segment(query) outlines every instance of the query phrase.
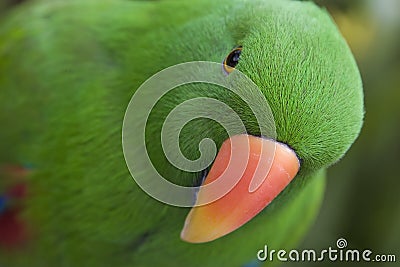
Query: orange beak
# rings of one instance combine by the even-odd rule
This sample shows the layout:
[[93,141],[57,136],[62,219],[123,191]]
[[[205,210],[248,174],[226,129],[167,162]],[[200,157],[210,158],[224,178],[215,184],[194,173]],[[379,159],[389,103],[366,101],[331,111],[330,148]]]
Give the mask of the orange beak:
[[[299,161],[294,151],[284,144],[268,139],[243,134],[234,136],[226,140],[222,145],[210,171],[202,185],[208,184],[218,179],[232,179],[240,177],[231,177],[232,172],[242,176],[233,189],[217,200],[206,205],[193,207],[187,217],[181,235],[182,240],[193,243],[201,243],[211,241],[223,236],[235,230],[250,220],[267,206],[291,181],[296,175],[300,166]],[[208,198],[207,191],[200,188],[197,198],[196,203],[206,203],[201,200]],[[237,159],[247,162],[244,169],[230,160],[233,156]],[[225,177],[228,172],[230,177]]]

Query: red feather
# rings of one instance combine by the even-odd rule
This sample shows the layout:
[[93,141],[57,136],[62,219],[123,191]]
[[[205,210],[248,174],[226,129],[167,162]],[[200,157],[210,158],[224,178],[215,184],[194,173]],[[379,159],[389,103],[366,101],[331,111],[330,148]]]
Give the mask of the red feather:
[[23,203],[27,195],[27,187],[25,178],[30,172],[30,170],[18,165],[8,165],[0,166],[0,171],[11,186],[7,190],[2,192],[0,196],[4,202],[1,210],[0,208],[0,248],[10,249],[19,247],[27,241],[27,233],[26,224],[21,220],[20,215],[23,208]]
[[26,239],[27,235],[25,227],[18,217],[18,212],[19,214],[20,209],[6,209],[0,216],[0,246],[6,248],[14,248],[19,246],[23,244]]

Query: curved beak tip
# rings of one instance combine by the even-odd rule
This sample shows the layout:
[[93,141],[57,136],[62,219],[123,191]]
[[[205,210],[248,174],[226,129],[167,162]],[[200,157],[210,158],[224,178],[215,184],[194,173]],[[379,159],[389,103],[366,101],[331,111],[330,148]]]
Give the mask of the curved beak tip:
[[[202,206],[194,206],[189,213],[186,219],[180,236],[183,241],[194,243],[200,243],[212,241],[229,233],[235,230],[250,220],[266,207],[291,181],[296,175],[300,166],[299,161],[294,151],[286,145],[273,140],[243,134],[234,136],[230,138],[223,143],[210,171],[203,183],[204,185],[219,179],[232,179],[232,171],[228,172],[223,171],[230,168],[237,168],[237,162],[242,161],[247,162],[244,170],[234,170],[234,173],[239,173],[240,178],[234,187],[228,192],[220,198],[215,201]],[[196,204],[208,194],[201,187],[198,193]],[[231,174],[227,178],[223,175],[227,173]],[[236,161],[231,160],[234,156],[236,157]],[[248,151],[243,151],[244,147]]]

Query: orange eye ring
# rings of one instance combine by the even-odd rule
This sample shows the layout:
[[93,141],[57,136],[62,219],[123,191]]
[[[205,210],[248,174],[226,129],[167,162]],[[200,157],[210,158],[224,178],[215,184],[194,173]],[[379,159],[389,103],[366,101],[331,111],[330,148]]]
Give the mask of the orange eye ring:
[[238,46],[232,50],[224,60],[223,63],[223,69],[226,74],[230,74],[235,68],[238,63],[239,63],[240,55],[242,51],[242,46]]

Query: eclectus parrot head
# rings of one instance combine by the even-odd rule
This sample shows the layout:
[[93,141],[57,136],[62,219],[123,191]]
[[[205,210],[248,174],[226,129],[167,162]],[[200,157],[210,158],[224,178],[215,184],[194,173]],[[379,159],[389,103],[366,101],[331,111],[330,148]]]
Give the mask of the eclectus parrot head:
[[[31,175],[29,168],[17,167],[0,169],[0,178],[11,183],[0,185],[0,248],[24,244],[31,235],[39,238],[36,262],[42,262],[41,256],[58,260],[60,253],[69,253],[72,263],[86,259],[93,263],[87,253],[95,252],[97,260],[115,258],[126,263],[126,257],[150,262],[155,248],[165,245],[173,255],[185,257],[192,263],[210,251],[221,252],[234,240],[236,245],[243,242],[242,236],[249,234],[249,250],[256,245],[255,238],[295,239],[309,222],[313,212],[304,215],[304,223],[298,221],[307,207],[317,208],[321,186],[313,198],[305,186],[322,177],[323,170],[340,159],[359,135],[363,118],[363,93],[359,71],[349,48],[328,14],[310,2],[275,0],[231,0],[221,1],[72,1],[54,5],[47,3],[22,6],[1,25],[0,95],[3,99],[0,120],[6,129],[2,134],[3,160],[30,162],[36,167]],[[263,97],[251,107],[238,94],[215,84],[194,83],[178,86],[158,100],[147,119],[145,136],[148,156],[160,175],[174,184],[201,188],[189,197],[195,202],[187,216],[182,208],[169,207],[151,199],[130,182],[120,147],[120,124],[127,101],[135,88],[159,70],[181,63],[195,61],[222,63],[216,71],[234,84],[236,75],[243,74],[257,87],[257,94],[244,85],[237,88],[240,92]],[[232,114],[205,104],[198,109],[206,116],[193,118],[179,130],[179,151],[192,162],[203,157],[202,140],[214,140],[216,154],[203,169],[188,171],[173,165],[163,152],[162,129],[171,111],[185,101],[201,97],[213,99],[227,105],[238,116],[244,127],[228,133],[223,125],[206,115],[217,113],[228,122]],[[258,221],[257,229],[248,228],[231,239],[221,239],[216,246],[191,246],[172,238],[167,240],[165,233],[177,234],[181,230],[181,239],[194,243],[211,241],[227,235],[255,217],[277,215],[267,227],[267,216]],[[237,184],[226,194],[211,202],[200,206],[210,195],[202,188],[220,180],[238,179]],[[296,226],[296,234],[275,227],[285,220]],[[257,110],[268,123],[260,123],[253,110]],[[283,213],[265,212],[273,207],[282,208]],[[304,193],[299,203],[295,197],[296,189]],[[21,210],[33,221],[21,220]],[[65,245],[52,247],[66,236]],[[35,225],[42,234],[30,234]],[[236,250],[225,255],[231,257]],[[141,154],[138,162],[147,155]],[[90,243],[79,244],[84,239]]]
[[[161,99],[150,116],[146,134],[152,141],[147,144],[150,157],[163,175],[175,183],[188,186],[206,185],[223,176],[225,171],[230,175],[234,173],[237,162],[246,161],[246,167],[239,182],[228,194],[210,204],[193,207],[187,217],[181,235],[182,240],[195,243],[210,241],[230,233],[251,219],[261,211],[285,189],[289,192],[307,181],[306,177],[319,170],[328,167],[340,159],[350,147],[360,132],[363,118],[363,95],[361,78],[355,61],[348,46],[328,14],[311,3],[283,1],[258,1],[257,3],[244,2],[239,5],[226,6],[221,12],[192,21],[170,34],[176,35],[175,42],[160,45],[159,51],[166,51],[158,65],[188,61],[211,61],[224,63],[223,71],[228,75],[237,70],[249,77],[257,86],[266,100],[274,118],[276,134],[273,138],[261,135],[260,128],[268,126],[258,124],[249,107],[234,94],[225,89],[207,84],[196,84],[181,86]],[[180,133],[181,150],[184,155],[193,160],[199,157],[199,142],[206,137],[214,140],[219,149],[213,164],[200,173],[190,173],[179,170],[170,164],[165,157],[160,157],[161,142],[153,141],[160,139],[161,118],[165,119],[173,107],[185,100],[202,96],[211,97],[228,104],[241,117],[247,131],[229,136],[219,124],[206,118],[195,119],[186,125]],[[197,196],[197,203],[208,196],[200,189]],[[251,181],[262,181],[255,186],[251,189]]]

